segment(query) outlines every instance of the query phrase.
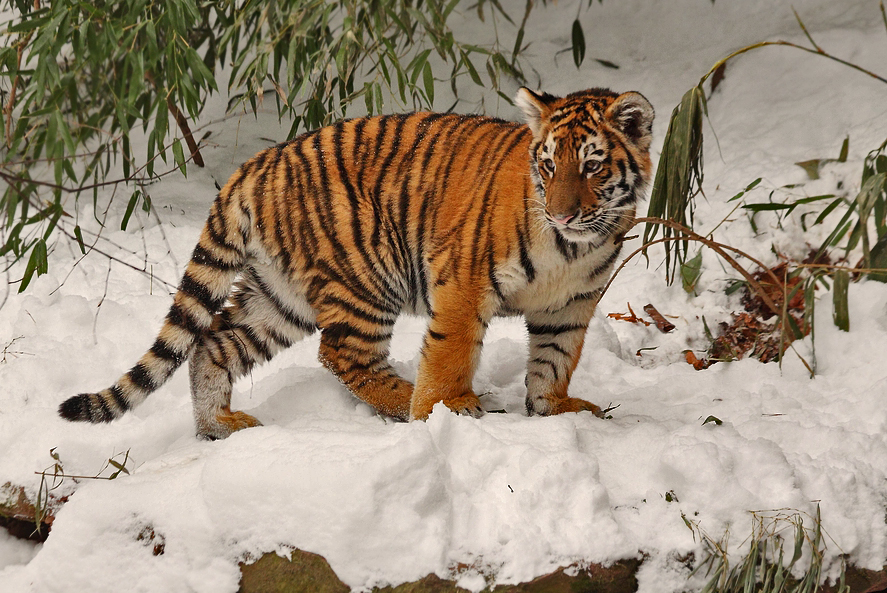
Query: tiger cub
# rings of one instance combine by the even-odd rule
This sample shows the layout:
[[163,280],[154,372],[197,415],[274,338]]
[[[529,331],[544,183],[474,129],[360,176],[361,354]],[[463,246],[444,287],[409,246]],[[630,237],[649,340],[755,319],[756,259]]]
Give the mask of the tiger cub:
[[[638,92],[619,94],[598,87],[561,98],[520,88],[516,98],[526,125],[481,116],[429,113],[368,117],[339,122],[263,151],[240,167],[218,194],[156,341],[135,365],[108,389],[67,399],[58,410],[65,419],[95,422],[110,421],[142,402],[187,359],[198,436],[223,439],[235,431],[260,424],[255,417],[230,409],[232,383],[251,368],[320,329],[319,359],[356,396],[385,415],[402,420],[425,419],[438,401],[458,413],[478,416],[484,413],[471,385],[488,322],[496,315],[523,314],[529,335],[526,405],[529,414],[547,415],[586,410],[599,414],[598,405],[567,395],[570,379],[581,353],[586,329],[650,176],[652,105]],[[430,316],[415,385],[398,375],[387,360],[393,325],[401,311]]]

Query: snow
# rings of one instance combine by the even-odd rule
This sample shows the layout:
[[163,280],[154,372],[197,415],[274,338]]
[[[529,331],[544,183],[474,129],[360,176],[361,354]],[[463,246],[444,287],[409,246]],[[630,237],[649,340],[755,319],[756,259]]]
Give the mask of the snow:
[[[638,577],[642,593],[685,589],[689,572],[679,559],[702,548],[682,519],[686,515],[716,539],[729,529],[734,553],[751,530],[753,510],[792,509],[813,516],[818,502],[828,536],[825,563],[834,577],[842,552],[858,567],[880,570],[887,562],[887,489],[887,367],[887,292],[883,284],[861,281],[850,286],[850,333],[840,332],[831,321],[831,294],[821,290],[816,308],[815,379],[798,358],[814,359],[809,337],[780,366],[749,359],[695,371],[683,359],[682,350],[705,348],[702,318],[713,328],[741,305],[722,290],[735,273],[706,251],[698,298],[663,283],[663,271],[637,257],[621,272],[598,308],[570,394],[617,407],[605,421],[586,413],[544,418],[523,416],[526,334],[519,320],[496,320],[489,329],[475,387],[486,409],[508,411],[475,419],[453,415],[439,404],[427,422],[389,422],[355,399],[317,362],[317,337],[306,339],[236,385],[233,407],[252,413],[266,424],[215,443],[195,440],[186,373],[181,372],[136,410],[109,425],[69,424],[56,416],[58,403],[79,392],[106,387],[148,348],[170,303],[168,286],[176,284],[216,189],[240,162],[287,131],[272,116],[223,120],[224,98],[215,97],[202,124],[213,131],[206,170],[189,167],[187,180],[173,175],[149,189],[163,226],[137,209],[128,232],[118,231],[122,208],[110,211],[100,249],[151,274],[145,275],[94,253],[81,261],[75,243],[55,241],[48,274],[34,280],[25,295],[0,295],[0,344],[6,346],[0,368],[0,481],[36,491],[54,448],[68,474],[93,475],[128,451],[130,474],[109,480],[65,480],[54,494],[69,495],[43,545],[18,542],[0,530],[0,580],[2,591],[117,591],[124,582],[133,591],[237,591],[238,562],[298,548],[324,555],[342,580],[357,590],[439,574],[476,591],[489,582],[516,583],[577,562],[604,563],[647,555]],[[887,87],[871,78],[816,56],[788,48],[762,48],[729,63],[725,80],[709,101],[711,124],[706,124],[705,197],[698,200],[696,227],[706,232],[728,217],[715,236],[773,265],[778,251],[799,258],[825,238],[827,224],[802,233],[799,209],[777,227],[775,215],[760,213],[757,234],[727,200],[759,176],[764,181],[746,196],[749,203],[841,192],[852,197],[858,189],[863,157],[887,137]],[[530,64],[546,90],[560,94],[590,85],[641,91],[657,108],[653,161],[657,159],[672,106],[718,59],[750,43],[777,38],[807,44],[790,10],[793,5],[818,43],[830,52],[884,75],[887,36],[875,1],[815,0],[725,2],[611,0],[581,8],[588,59],[577,74],[569,54],[552,55],[569,44],[569,26],[579,7],[572,1],[537,8],[531,23]],[[397,324],[391,359],[400,373],[414,378],[425,320],[404,317]],[[606,317],[651,302],[678,327],[670,334]],[[846,135],[851,136],[848,163],[827,165],[818,181],[808,181],[795,161],[836,156]],[[517,110],[486,96],[487,112],[516,119]],[[463,26],[472,40],[484,34],[468,11]],[[89,209],[76,211],[85,230],[98,231]],[[605,69],[592,58],[614,61],[620,70]],[[8,272],[10,281],[21,276],[19,265]],[[724,422],[702,425],[711,414]],[[151,554],[159,541],[165,553]]]

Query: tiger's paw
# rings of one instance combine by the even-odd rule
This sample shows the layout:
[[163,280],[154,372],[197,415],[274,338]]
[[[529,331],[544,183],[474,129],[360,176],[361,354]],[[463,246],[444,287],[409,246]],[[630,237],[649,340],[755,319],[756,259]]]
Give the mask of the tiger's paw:
[[443,403],[451,410],[458,414],[470,416],[475,418],[479,418],[484,415],[485,411],[481,408],[478,396],[472,393],[468,393],[457,397],[446,400]]
[[458,414],[479,418],[485,414],[484,410],[481,408],[478,396],[471,392],[466,392],[461,395],[449,397],[445,399],[433,401],[429,400],[424,402],[420,401],[414,402],[411,408],[411,420],[426,420],[430,414],[434,405],[439,401],[445,404],[449,409]]
[[600,407],[590,402],[579,398],[571,397],[560,398],[551,396],[538,396],[534,398],[528,397],[526,401],[527,410],[529,415],[539,415],[546,416],[572,412],[576,412],[589,411],[599,418],[603,418],[604,415]]
[[225,405],[210,423],[199,423],[198,428],[198,437],[210,440],[215,440],[227,438],[233,433],[246,428],[261,426],[262,424],[258,419],[242,411],[233,411]]

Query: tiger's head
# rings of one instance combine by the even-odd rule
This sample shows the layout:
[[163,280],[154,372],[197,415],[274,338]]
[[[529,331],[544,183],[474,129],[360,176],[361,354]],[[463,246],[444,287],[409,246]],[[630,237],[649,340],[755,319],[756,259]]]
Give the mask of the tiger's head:
[[576,92],[562,98],[521,88],[518,92],[516,102],[523,112],[533,135],[530,150],[531,173],[540,199],[544,204],[544,219],[567,240],[597,246],[602,244],[612,235],[626,228],[627,220],[633,218],[636,205],[649,179],[652,165],[649,155],[654,110],[649,101],[637,92],[616,93],[598,88]]

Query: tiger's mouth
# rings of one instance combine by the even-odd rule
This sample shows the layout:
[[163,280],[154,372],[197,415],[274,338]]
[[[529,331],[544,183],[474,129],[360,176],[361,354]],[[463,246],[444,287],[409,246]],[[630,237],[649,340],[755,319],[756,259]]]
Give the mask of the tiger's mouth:
[[602,245],[612,236],[617,234],[621,225],[621,217],[618,213],[600,209],[587,213],[578,213],[569,217],[558,218],[545,211],[545,217],[549,225],[555,229],[564,239],[576,243],[590,243],[594,247]]

